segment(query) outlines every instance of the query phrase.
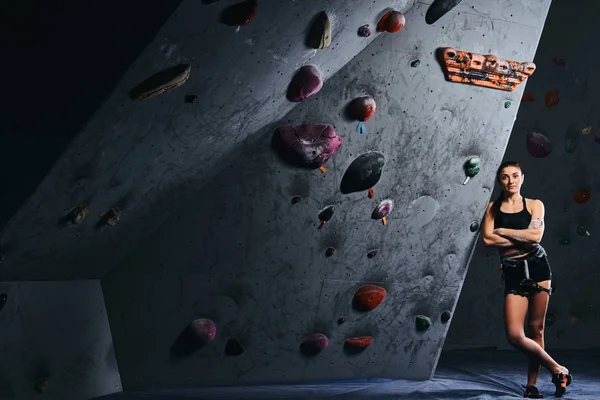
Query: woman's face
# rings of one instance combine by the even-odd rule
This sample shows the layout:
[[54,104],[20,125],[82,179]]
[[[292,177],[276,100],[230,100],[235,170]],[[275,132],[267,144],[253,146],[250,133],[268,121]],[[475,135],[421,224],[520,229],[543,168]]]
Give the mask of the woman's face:
[[508,194],[518,193],[524,181],[524,175],[518,167],[513,166],[509,166],[502,169],[499,176],[499,181],[502,186],[504,191]]

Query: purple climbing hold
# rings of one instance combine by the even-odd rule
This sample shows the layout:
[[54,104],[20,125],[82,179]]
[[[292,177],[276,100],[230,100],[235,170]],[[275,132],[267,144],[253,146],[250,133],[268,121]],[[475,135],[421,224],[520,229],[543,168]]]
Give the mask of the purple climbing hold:
[[529,132],[527,135],[527,149],[530,154],[534,157],[539,158],[543,158],[548,156],[552,151],[553,147],[551,142],[549,138],[543,134],[538,132]]
[[216,327],[213,321],[209,319],[197,319],[191,322],[191,329],[204,344],[210,343],[214,338],[216,334]]
[[323,82],[317,69],[311,65],[307,65],[300,68],[300,69],[292,79],[288,89],[287,96],[288,99],[293,102],[299,102],[319,92],[323,86]]
[[372,214],[372,218],[375,219],[381,219],[386,217],[389,215],[393,208],[393,201],[389,199],[380,202],[377,206],[373,211]]
[[593,140],[595,141],[595,142],[600,144],[600,132],[596,134],[595,135]]
[[313,125],[306,124],[298,126],[287,126],[279,127],[275,133],[276,146],[288,162],[309,168],[319,168],[339,149],[342,144],[342,138],[338,136],[332,126],[324,124],[315,124]]
[[368,37],[371,35],[371,31],[369,25],[368,24],[361,26],[358,30],[358,35],[362,37]]
[[328,346],[329,342],[328,337],[321,333],[314,333],[305,338],[301,344],[300,349],[303,354],[307,356],[313,356],[318,354]]

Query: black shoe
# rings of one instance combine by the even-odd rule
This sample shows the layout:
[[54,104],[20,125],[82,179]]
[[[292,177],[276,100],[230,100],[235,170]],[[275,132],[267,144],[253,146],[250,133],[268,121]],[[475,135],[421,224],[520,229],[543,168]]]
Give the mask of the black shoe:
[[521,386],[526,389],[523,397],[528,398],[543,398],[543,396],[539,391],[536,386],[531,385],[527,386],[523,385]]
[[569,374],[558,373],[560,374],[553,374],[552,378],[552,382],[554,383],[556,387],[555,396],[558,397],[562,397],[562,395],[566,392],[566,388],[572,381],[572,376]]

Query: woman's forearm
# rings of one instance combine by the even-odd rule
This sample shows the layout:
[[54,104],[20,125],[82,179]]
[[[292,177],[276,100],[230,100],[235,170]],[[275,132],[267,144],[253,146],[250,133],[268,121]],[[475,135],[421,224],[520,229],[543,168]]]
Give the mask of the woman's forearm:
[[506,238],[496,234],[492,234],[484,240],[485,246],[502,248],[509,247],[516,247],[523,244],[517,241]]

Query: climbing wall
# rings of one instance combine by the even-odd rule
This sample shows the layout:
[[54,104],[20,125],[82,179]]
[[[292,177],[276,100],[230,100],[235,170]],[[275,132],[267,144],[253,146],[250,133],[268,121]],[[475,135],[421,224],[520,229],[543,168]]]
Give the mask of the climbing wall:
[[0,400],[26,400],[42,398],[53,400],[83,400],[121,391],[121,384],[100,282],[91,280],[66,282],[22,282],[0,283],[0,351],[2,359],[0,366]]
[[[600,167],[596,161],[600,152],[600,110],[595,97],[596,74],[594,68],[597,54],[588,51],[596,34],[600,32],[593,15],[600,11],[600,5],[591,1],[582,2],[575,10],[569,1],[555,0],[552,4],[535,59],[537,70],[527,85],[525,100],[521,106],[504,159],[518,160],[524,169],[525,177],[522,193],[525,197],[541,199],[545,206],[545,231],[541,244],[547,251],[553,274],[554,293],[551,298],[546,321],[545,340],[547,348],[584,349],[598,346],[600,300],[597,295],[600,279],[597,269],[599,256],[598,193],[600,186]],[[496,346],[503,349],[511,348],[505,339],[502,313],[503,289],[497,251],[478,242],[457,307],[457,311],[446,342],[448,347]],[[565,20],[577,21],[578,29],[571,32],[561,31],[553,28],[563,24]],[[481,323],[473,323],[473,314],[478,314]],[[499,193],[498,187],[491,198],[496,198]],[[531,142],[535,132],[535,138],[544,142]]]
[[[282,119],[268,124],[235,146],[220,160],[220,171],[156,230],[126,256],[102,281],[124,389],[145,389],[369,377],[427,379],[432,376],[475,243],[479,237],[479,221],[491,194],[495,170],[502,160],[527,78],[515,72],[514,91],[485,87],[500,82],[494,75],[476,85],[448,81],[442,66],[453,68],[462,51],[495,55],[520,64],[504,64],[516,68],[533,59],[550,1],[472,1],[465,1],[432,25],[426,22],[429,3],[419,3],[405,13],[405,27],[399,31],[375,33],[375,26],[389,5],[376,1],[377,11],[340,35],[359,35],[361,25],[369,22],[374,42],[321,85],[314,73],[325,69],[315,61],[312,68],[285,68],[287,99],[300,103]],[[272,102],[284,95],[273,81],[260,82],[274,89]],[[392,31],[403,18],[392,13],[386,26]],[[285,41],[300,41],[305,35],[290,34]],[[333,48],[316,49],[317,54],[331,52]],[[242,107],[233,98],[228,108]],[[212,148],[204,148],[204,157],[211,157]],[[437,56],[445,53],[447,64]],[[439,48],[455,48],[442,53]]]

